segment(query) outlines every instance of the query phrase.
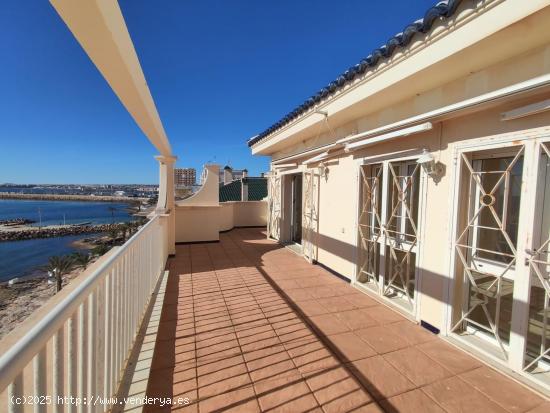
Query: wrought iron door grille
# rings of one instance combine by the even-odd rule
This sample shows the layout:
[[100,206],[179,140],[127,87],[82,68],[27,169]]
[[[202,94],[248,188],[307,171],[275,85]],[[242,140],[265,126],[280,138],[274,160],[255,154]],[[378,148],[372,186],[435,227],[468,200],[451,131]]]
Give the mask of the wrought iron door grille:
[[280,239],[280,226],[281,204],[281,176],[273,174],[274,175],[269,176],[269,190],[268,213],[268,233],[269,237],[276,239]]
[[414,299],[416,263],[416,249],[418,240],[417,221],[418,199],[418,190],[420,171],[420,165],[416,163],[398,162],[400,163],[389,163],[388,167],[389,173],[389,197],[388,204],[389,210],[385,229],[387,241],[387,264],[383,295],[392,296],[400,293],[412,307]]
[[[359,269],[358,274],[361,281],[377,286],[379,273],[380,245],[379,243],[382,235],[381,213],[381,201],[380,197],[381,191],[382,169],[381,165],[377,166],[365,166],[360,168],[361,178],[361,201],[359,223],[358,223],[360,243]],[[375,171],[371,175],[371,171]]]
[[[519,214],[519,197],[521,193],[521,175],[524,150],[523,145],[513,156],[502,158],[487,158],[481,161],[474,161],[466,154],[461,154],[461,161],[464,168],[468,191],[468,205],[465,225],[460,230],[455,242],[455,250],[464,275],[467,294],[460,319],[452,326],[451,332],[464,331],[468,325],[472,325],[489,334],[497,343],[504,357],[508,358],[505,343],[509,338],[511,311],[507,310],[511,305],[515,264],[517,256],[516,246],[517,232],[517,224],[514,220]],[[497,167],[504,166],[504,170],[491,168],[492,163]],[[501,307],[505,303],[506,311]]]

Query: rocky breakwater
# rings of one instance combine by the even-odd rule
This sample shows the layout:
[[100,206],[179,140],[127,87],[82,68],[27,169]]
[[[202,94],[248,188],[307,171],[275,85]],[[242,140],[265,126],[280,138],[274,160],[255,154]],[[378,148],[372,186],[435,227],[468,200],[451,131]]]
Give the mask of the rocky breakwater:
[[128,223],[117,223],[113,224],[85,225],[65,225],[41,227],[31,227],[27,226],[8,231],[2,231],[0,226],[0,241],[12,241],[33,239],[40,238],[46,238],[85,234],[107,232],[118,232],[123,231],[128,227]]
[[8,192],[0,192],[0,199],[30,200],[66,201],[110,202],[115,202],[119,203],[124,202],[140,202],[149,201],[150,198],[121,196],[105,196],[83,195],[53,194],[28,194]]

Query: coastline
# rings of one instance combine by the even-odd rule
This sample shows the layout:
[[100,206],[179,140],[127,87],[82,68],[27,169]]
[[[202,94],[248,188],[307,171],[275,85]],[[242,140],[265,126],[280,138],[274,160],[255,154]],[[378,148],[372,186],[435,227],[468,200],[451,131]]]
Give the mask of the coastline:
[[18,226],[0,226],[0,242],[5,242],[27,240],[41,238],[49,238],[73,235],[79,235],[122,230],[128,223],[114,223],[112,224],[84,225],[83,226],[69,225],[55,225],[40,227],[26,225]]
[[126,203],[139,201],[140,202],[148,201],[150,198],[138,197],[102,196],[82,195],[72,195],[50,194],[31,194],[8,192],[0,192],[0,199],[27,200],[36,200],[59,201],[75,201],[98,202]]
[[[6,335],[29,316],[37,309],[41,307],[45,302],[55,295],[56,283],[48,283],[47,273],[38,270],[31,275],[26,276],[17,283],[10,286],[7,282],[0,282],[0,339]],[[84,267],[79,267],[64,276],[63,283],[64,288],[68,284],[75,278],[85,271]],[[95,257],[88,266],[92,265],[99,257]]]

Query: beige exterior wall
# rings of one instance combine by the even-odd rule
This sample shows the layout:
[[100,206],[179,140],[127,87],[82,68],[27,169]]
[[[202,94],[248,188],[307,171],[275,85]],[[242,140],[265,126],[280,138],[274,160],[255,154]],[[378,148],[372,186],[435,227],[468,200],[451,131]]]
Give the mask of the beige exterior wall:
[[[350,279],[354,280],[357,258],[357,225],[359,198],[359,161],[365,157],[381,156],[396,152],[426,148],[445,166],[445,174],[438,183],[426,176],[422,176],[426,185],[425,196],[425,219],[422,227],[420,258],[422,264],[422,284],[418,318],[426,321],[440,329],[444,329],[444,318],[447,286],[446,280],[449,269],[451,230],[452,221],[450,215],[454,185],[452,178],[454,163],[453,157],[455,145],[475,139],[489,138],[499,134],[516,133],[520,136],[523,132],[540,128],[550,129],[550,112],[543,113],[505,122],[500,120],[500,113],[541,100],[541,95],[500,105],[480,112],[436,123],[433,130],[420,134],[390,141],[326,161],[328,169],[326,175],[320,178],[318,211],[319,215],[318,232],[315,236],[316,253],[317,261]],[[289,215],[282,215],[280,231],[284,234],[289,223]]]
[[236,227],[261,226],[265,226],[267,221],[266,214],[268,204],[264,201],[247,201],[245,202],[229,202],[221,203],[217,206],[201,205],[180,205],[176,207],[176,242],[180,243],[184,242],[215,241],[219,240],[219,232],[228,231]]
[[[273,185],[279,178],[271,178],[269,203],[275,205],[267,214],[276,217],[276,229],[271,232],[282,242],[289,242],[291,196],[288,175],[314,171],[319,176],[318,191],[314,196],[318,218],[313,225],[313,235],[301,238],[305,253],[309,241],[313,242],[312,259],[343,275],[356,285],[359,244],[358,224],[360,199],[360,169],[362,164],[407,157],[415,161],[425,148],[444,166],[443,174],[435,180],[422,170],[420,200],[415,306],[408,313],[411,318],[428,323],[450,336],[452,313],[459,314],[461,306],[461,273],[452,267],[455,257],[454,238],[457,225],[458,203],[457,149],[467,144],[487,145],[498,140],[507,140],[509,146],[519,145],[528,137],[550,137],[550,110],[511,120],[502,120],[503,113],[550,99],[550,14],[550,5],[515,20],[440,60],[435,59],[423,69],[410,72],[402,66],[408,63],[415,69],[412,57],[387,67],[382,65],[370,80],[358,81],[315,108],[329,112],[328,121],[333,131],[318,132],[323,115],[310,112],[255,145],[252,152],[272,156],[272,174],[280,178],[280,209],[276,207]],[[357,134],[372,131],[374,137],[384,134],[384,128],[393,131],[430,121],[432,130],[412,135],[399,137],[350,152],[337,149],[321,163],[302,163],[323,151],[311,154],[306,152]],[[532,377],[517,367],[512,367],[481,349],[481,356],[510,371],[514,370],[515,377],[533,384]],[[438,44],[426,48],[437,55],[449,37]],[[522,183],[522,195],[535,189]],[[393,70],[398,70],[392,75],[393,83],[383,79]],[[511,357],[522,363],[521,356],[511,350]],[[378,295],[380,299],[393,306],[393,301]],[[550,393],[550,386],[547,382],[541,389]],[[531,232],[517,236],[530,238]],[[496,4],[493,15],[502,6]],[[429,115],[444,108],[450,109]]]

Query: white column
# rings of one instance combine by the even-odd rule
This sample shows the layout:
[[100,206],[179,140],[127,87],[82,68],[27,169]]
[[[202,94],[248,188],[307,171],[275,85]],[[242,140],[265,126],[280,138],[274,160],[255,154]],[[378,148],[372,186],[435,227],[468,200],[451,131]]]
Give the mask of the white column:
[[169,156],[159,155],[154,158],[159,161],[159,196],[156,211],[160,214],[164,214],[168,220],[167,242],[168,248],[168,253],[172,255],[175,254],[175,199],[174,176],[174,164],[177,159],[175,156]]

